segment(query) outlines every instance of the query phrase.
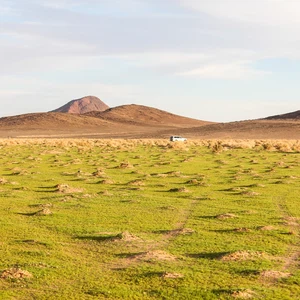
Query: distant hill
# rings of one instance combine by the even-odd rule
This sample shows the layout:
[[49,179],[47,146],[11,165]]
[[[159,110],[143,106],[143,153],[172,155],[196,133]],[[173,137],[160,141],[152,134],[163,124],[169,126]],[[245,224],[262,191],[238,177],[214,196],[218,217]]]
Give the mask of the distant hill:
[[102,101],[98,98],[94,96],[87,96],[82,98],[74,100],[71,101],[61,107],[54,110],[51,112],[58,112],[76,114],[83,114],[92,111],[104,111],[110,107],[107,105]]
[[82,115],[61,113],[51,112],[46,113],[32,113],[13,116],[0,118],[0,128],[22,128],[23,130],[30,129],[35,129],[44,130],[56,128],[63,129],[74,127],[78,128],[87,126],[89,127],[93,127],[105,124],[109,124],[110,122],[100,119],[96,120],[87,116]]
[[271,120],[278,120],[282,119],[280,120],[287,119],[300,119],[300,110],[293,112],[279,115],[271,116],[270,116],[264,119]]
[[161,137],[159,132],[169,130],[168,135],[175,134],[182,128],[200,127],[212,123],[180,116],[164,111],[158,109],[140,105],[124,105],[108,109],[102,112],[96,111],[88,112],[84,114],[64,113],[60,112],[34,113],[0,118],[0,136],[71,136],[95,136],[105,138],[119,137],[124,138],[137,138],[147,136]]
[[95,97],[89,96],[69,102],[58,110],[64,112],[33,113],[0,118],[0,137],[81,137],[104,138],[161,138],[168,139],[172,135],[181,135],[189,139],[196,138],[209,139],[300,139],[300,111],[271,117],[265,119],[223,123],[217,123],[204,121],[176,115],[159,109],[141,105],[126,105],[110,108],[99,99]]
[[153,126],[162,127],[166,126],[171,127],[186,127],[201,126],[213,123],[194,119],[177,115],[158,109],[146,106],[140,105],[132,104],[130,105],[124,105],[112,108],[102,112],[97,112],[93,111],[85,114],[86,116],[90,116],[106,120],[113,122],[124,123],[133,125],[146,126]]
[[276,119],[272,120],[268,120],[254,120],[212,124],[204,126],[189,128],[184,128],[178,129],[177,133],[186,137],[202,138],[207,139],[300,139],[300,119],[288,120],[289,119],[283,120]]

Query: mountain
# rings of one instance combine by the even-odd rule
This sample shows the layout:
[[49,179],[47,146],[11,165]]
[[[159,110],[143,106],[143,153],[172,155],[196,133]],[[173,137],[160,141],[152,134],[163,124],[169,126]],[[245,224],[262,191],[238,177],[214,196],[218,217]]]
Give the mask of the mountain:
[[[124,138],[154,137],[157,138],[162,137],[161,133],[162,131],[163,137],[177,133],[179,129],[183,128],[198,127],[212,123],[180,116],[164,111],[158,109],[140,105],[122,105],[102,112],[94,111],[83,114],[66,113],[58,112],[36,113],[0,118],[0,137],[32,136],[55,137],[75,137]],[[165,133],[166,130],[170,132]]]
[[271,120],[275,120],[292,119],[300,119],[300,110],[293,112],[279,115],[271,116],[270,116],[264,119]]
[[210,139],[300,139],[300,119],[288,120],[271,120],[262,119],[258,120],[238,121],[237,122],[219,123],[211,124],[204,126],[189,128],[182,128],[178,129],[177,134],[187,137]]
[[[112,108],[108,108],[104,111],[95,111],[94,106],[90,106],[94,110],[83,113],[85,106],[94,103],[93,98],[100,100],[95,97],[87,97],[71,101],[63,107],[68,112],[71,108],[71,113],[54,112],[42,113],[34,113],[0,118],[0,137],[41,137],[45,138],[50,137],[67,138],[71,137],[102,138],[132,138],[136,139],[145,138],[161,138],[168,139],[172,135],[180,135],[189,139],[195,138],[208,139],[300,139],[300,124],[299,111],[278,116],[268,117],[272,119],[264,119],[243,121],[224,123],[213,123],[181,116],[151,107],[139,105],[124,105]],[[77,110],[74,111],[73,103],[77,103]]]
[[110,107],[107,105],[102,101],[98,98],[94,96],[87,96],[82,98],[74,100],[71,101],[59,108],[52,111],[53,112],[59,112],[75,114],[83,114],[92,111],[104,111]]
[[186,127],[201,126],[213,123],[190,118],[177,115],[158,109],[146,106],[140,105],[132,104],[130,105],[123,105],[108,109],[102,112],[95,112],[95,111],[84,114],[86,116],[90,116],[114,122],[124,123],[128,124],[141,126],[170,127]]

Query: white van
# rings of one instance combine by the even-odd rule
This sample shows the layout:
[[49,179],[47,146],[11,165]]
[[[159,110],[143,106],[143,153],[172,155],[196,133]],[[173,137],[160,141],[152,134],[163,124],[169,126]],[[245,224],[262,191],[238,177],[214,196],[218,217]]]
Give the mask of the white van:
[[187,139],[183,137],[177,136],[171,136],[170,139],[170,141],[186,141]]

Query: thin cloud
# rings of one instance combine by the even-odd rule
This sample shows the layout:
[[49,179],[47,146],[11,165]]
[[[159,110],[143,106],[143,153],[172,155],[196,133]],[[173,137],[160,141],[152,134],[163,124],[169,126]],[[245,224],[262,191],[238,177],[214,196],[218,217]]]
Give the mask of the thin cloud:
[[182,6],[196,10],[196,11],[205,12],[211,15],[229,19],[233,19],[245,22],[254,23],[266,24],[274,26],[291,25],[297,24],[300,25],[299,15],[300,7],[300,2],[292,0],[255,0],[251,1],[223,0],[204,0],[200,1],[188,0],[177,0]]
[[[28,93],[33,93],[38,100],[42,95],[50,101],[60,98],[63,102],[87,93],[106,98],[118,99],[119,103],[126,101],[141,102],[145,99],[149,104],[165,102],[165,110],[179,92],[173,86],[182,88],[181,96],[194,104],[199,97],[210,99],[224,97],[224,93],[229,93],[229,97],[243,98],[243,93],[255,98],[261,93],[279,98],[281,94],[277,83],[281,81],[272,74],[263,70],[264,64],[259,63],[266,59],[289,58],[300,59],[299,17],[300,2],[289,0],[255,0],[251,1],[233,0],[174,0],[170,1],[136,0],[6,0],[2,0],[0,4],[1,25],[0,30],[1,66],[0,73],[2,84],[6,87],[5,94],[13,104],[13,99],[21,99],[31,101]],[[226,92],[221,92],[214,88],[217,81],[226,80]],[[245,88],[238,92],[234,81],[244,79]],[[8,88],[5,84],[14,81],[2,81],[9,74],[17,80]],[[200,87],[201,79],[206,79],[212,84]],[[252,89],[251,83],[259,81],[259,89]],[[107,83],[111,83],[112,87],[107,89]],[[65,91],[73,88],[73,93]],[[192,85],[198,78],[197,85]]]
[[235,63],[214,64],[210,64],[183,72],[177,73],[177,75],[182,76],[189,77],[193,77],[205,79],[223,79],[227,80],[240,79],[249,79],[254,77],[259,76],[270,74],[270,72],[260,71],[254,69],[248,63],[242,62],[233,62]]

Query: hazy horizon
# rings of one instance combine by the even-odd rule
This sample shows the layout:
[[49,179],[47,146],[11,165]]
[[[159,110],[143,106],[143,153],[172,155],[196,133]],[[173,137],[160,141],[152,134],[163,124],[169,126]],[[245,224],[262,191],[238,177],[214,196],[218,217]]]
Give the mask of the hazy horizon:
[[2,106],[0,117],[35,112],[46,112],[59,107],[72,100],[89,95],[96,96],[111,107],[128,104],[138,104],[158,108],[175,114],[207,121],[224,122],[263,118],[268,116],[287,113],[299,110],[300,41],[298,37],[300,22],[298,15],[300,3],[292,0],[237,1],[233,0],[198,1],[188,0],[84,0],[2,0],[0,4],[1,85],[0,93]]

